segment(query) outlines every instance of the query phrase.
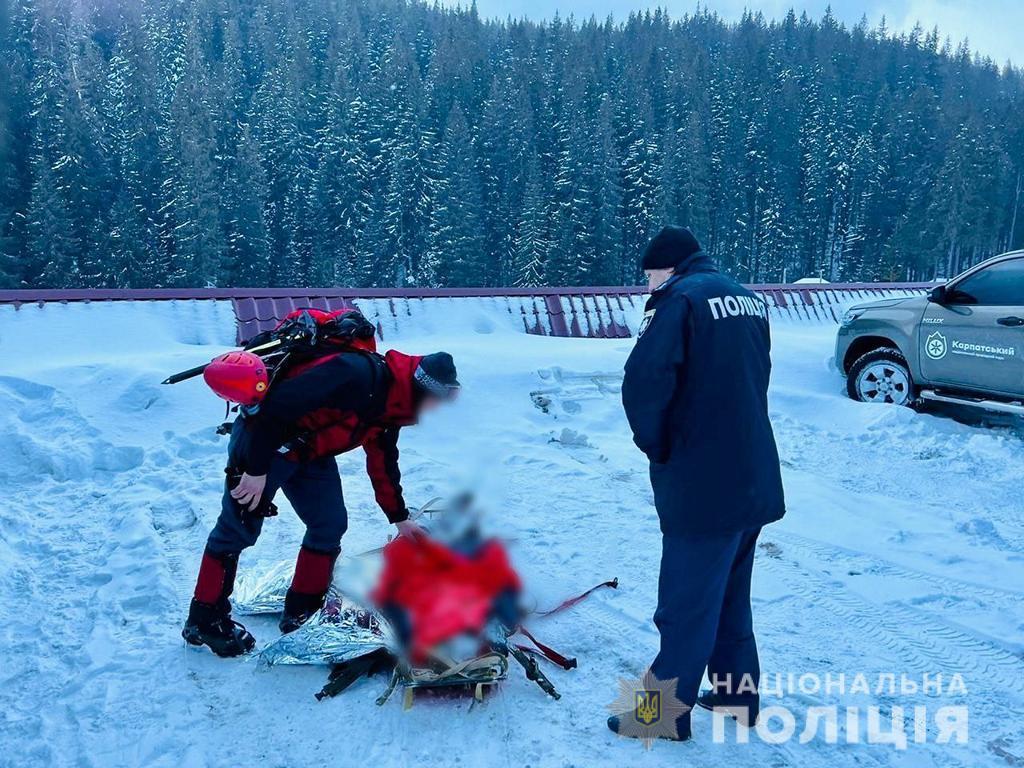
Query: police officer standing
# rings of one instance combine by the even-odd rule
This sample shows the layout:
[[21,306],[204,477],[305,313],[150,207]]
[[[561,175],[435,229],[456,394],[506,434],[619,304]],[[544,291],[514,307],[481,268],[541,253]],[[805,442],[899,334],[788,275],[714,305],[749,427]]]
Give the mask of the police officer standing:
[[[770,370],[770,337],[766,306],[760,298],[717,270],[688,228],[667,226],[649,243],[641,262],[652,289],[636,344],[626,363],[622,393],[624,408],[637,445],[647,456],[663,542],[655,622],[661,635],[660,651],[650,669],[659,682],[676,680],[676,696],[688,709],[675,723],[678,740],[689,739],[691,706],[722,707],[744,724],[753,725],[758,713],[759,662],[753,630],[750,598],[753,558],[761,526],[784,517],[784,501],[778,454],[768,414],[767,398]],[[714,687],[697,698],[706,667]],[[619,733],[619,718],[612,717],[608,727]]]

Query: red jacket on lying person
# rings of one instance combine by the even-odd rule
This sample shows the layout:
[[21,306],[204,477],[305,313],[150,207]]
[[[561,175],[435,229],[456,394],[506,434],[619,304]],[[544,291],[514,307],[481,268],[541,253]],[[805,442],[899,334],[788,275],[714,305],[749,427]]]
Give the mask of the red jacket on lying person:
[[398,610],[407,626],[396,628],[405,635],[413,662],[423,662],[435,646],[463,634],[480,635],[493,614],[508,614],[508,608],[501,605],[517,595],[521,587],[519,577],[510,564],[504,547],[496,540],[486,540],[470,555],[463,554],[435,540],[428,539],[417,542],[400,536],[383,549],[384,568],[372,599],[387,613],[393,615]]

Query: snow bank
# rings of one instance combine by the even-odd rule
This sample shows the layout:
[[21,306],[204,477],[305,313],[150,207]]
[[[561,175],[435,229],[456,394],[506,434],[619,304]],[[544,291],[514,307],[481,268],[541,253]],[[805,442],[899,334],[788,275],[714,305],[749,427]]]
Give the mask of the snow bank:
[[[835,330],[825,325],[777,324],[771,409],[783,463],[790,514],[764,534],[755,574],[755,610],[765,673],[964,674],[972,740],[964,745],[912,744],[905,753],[884,745],[783,744],[711,745],[709,717],[696,713],[694,745],[656,744],[650,753],[605,731],[604,718],[621,676],[639,676],[658,648],[652,624],[660,537],[644,463],[632,445],[619,402],[621,371],[632,342],[528,337],[503,315],[454,305],[421,322],[397,325],[384,339],[412,353],[446,349],[455,355],[466,390],[459,403],[402,436],[404,482],[413,505],[475,483],[492,510],[490,524],[516,542],[514,552],[535,602],[544,607],[614,575],[622,588],[597,594],[574,612],[535,623],[542,640],[581,659],[578,671],[550,673],[564,697],[555,703],[519,676],[472,712],[466,700],[423,702],[404,714],[397,699],[381,709],[373,704],[385,681],[367,679],[329,703],[312,699],[325,679],[321,669],[261,669],[250,661],[225,661],[185,649],[179,635],[204,539],[217,513],[224,443],[212,433],[224,408],[197,380],[168,388],[157,384],[167,373],[197,364],[233,344],[232,307],[220,302],[152,302],[0,307],[0,488],[0,659],[0,766],[195,766],[368,764],[587,766],[739,763],[812,766],[897,765],[997,765],[1024,753],[1017,716],[1024,708],[1024,592],[1019,577],[1024,548],[1019,489],[1024,452],[1018,435],[1006,429],[976,428],[903,409],[850,403],[826,366]],[[381,545],[390,529],[376,507],[358,454],[340,458],[351,519],[344,549],[353,554]],[[281,516],[268,522],[258,546],[244,554],[241,568],[255,570],[295,555],[302,528],[281,498]],[[935,706],[930,697],[820,693],[785,696],[780,703],[800,713],[808,706]],[[278,635],[272,619],[255,617],[246,622],[263,644]]]
[[384,339],[404,338],[410,335],[427,336],[493,335],[520,334],[524,332],[524,315],[532,328],[536,322],[535,313],[543,310],[543,300],[531,297],[433,297],[424,299],[359,299],[354,302],[365,315],[381,326]]

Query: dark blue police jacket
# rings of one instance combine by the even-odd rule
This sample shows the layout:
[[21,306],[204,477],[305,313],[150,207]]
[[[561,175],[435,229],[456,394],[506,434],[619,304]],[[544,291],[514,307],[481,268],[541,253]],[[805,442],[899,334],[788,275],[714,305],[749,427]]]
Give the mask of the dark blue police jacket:
[[705,254],[698,252],[684,261],[672,277],[651,294],[635,347],[626,362],[622,393],[624,408],[637,445],[650,459],[650,475],[662,530],[666,535],[731,533],[781,519],[785,509],[778,454],[768,414],[767,395],[770,373],[770,335],[766,304],[757,296],[717,270]]

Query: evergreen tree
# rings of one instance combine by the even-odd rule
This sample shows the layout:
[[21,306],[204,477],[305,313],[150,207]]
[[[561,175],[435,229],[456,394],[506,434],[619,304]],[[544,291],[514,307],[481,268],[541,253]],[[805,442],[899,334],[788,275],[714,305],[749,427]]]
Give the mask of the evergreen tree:
[[167,162],[174,172],[163,182],[167,215],[165,235],[174,239],[168,283],[173,285],[216,286],[221,284],[227,242],[222,228],[220,204],[220,177],[214,119],[215,112],[206,70],[201,66],[203,45],[199,20],[193,17],[187,28],[186,68],[178,81],[169,105]]
[[73,230],[73,219],[48,158],[41,152],[33,162],[33,176],[34,180],[28,214],[30,222],[29,229],[29,252],[33,263],[39,271],[38,280],[40,284],[58,287],[75,287],[80,278],[77,260],[79,249],[71,234]]
[[943,30],[915,28],[904,34],[863,22],[847,30],[829,11],[818,21],[790,12],[777,23],[751,11],[729,24],[706,8],[672,21],[663,11],[635,13],[623,21],[482,21],[474,7],[453,10],[402,0],[325,3],[151,0],[0,0],[0,286],[406,285],[521,285],[637,282],[637,254],[664,223],[690,225],[719,266],[746,281],[772,281],[812,275],[841,280],[920,279],[947,276],[1003,250],[1024,246],[1024,73],[1012,66],[998,68],[964,44],[943,43]]
[[512,278],[512,285],[519,287],[544,285],[545,264],[550,250],[550,243],[546,240],[547,230],[545,223],[546,203],[544,199],[538,159],[534,156],[528,164],[523,205],[517,223],[513,253]]
[[472,141],[461,107],[457,103],[451,111],[439,150],[437,167],[439,175],[431,221],[431,250],[438,264],[438,278],[441,284],[452,286],[485,285],[488,269],[484,225],[482,187],[476,163]]
[[[21,248],[17,234],[18,230],[19,213],[16,202],[20,197],[19,183],[15,158],[13,120],[10,112],[11,106],[6,99],[0,99],[0,287],[11,287],[15,285],[18,277],[17,256]],[[10,94],[12,89],[11,63],[3,60],[0,64],[0,93]]]
[[229,186],[226,192],[224,209],[228,235],[227,253],[228,279],[232,286],[262,286],[268,283],[270,271],[271,255],[270,241],[265,216],[267,189],[266,177],[260,161],[258,147],[247,124],[242,126],[236,155],[229,163]]

